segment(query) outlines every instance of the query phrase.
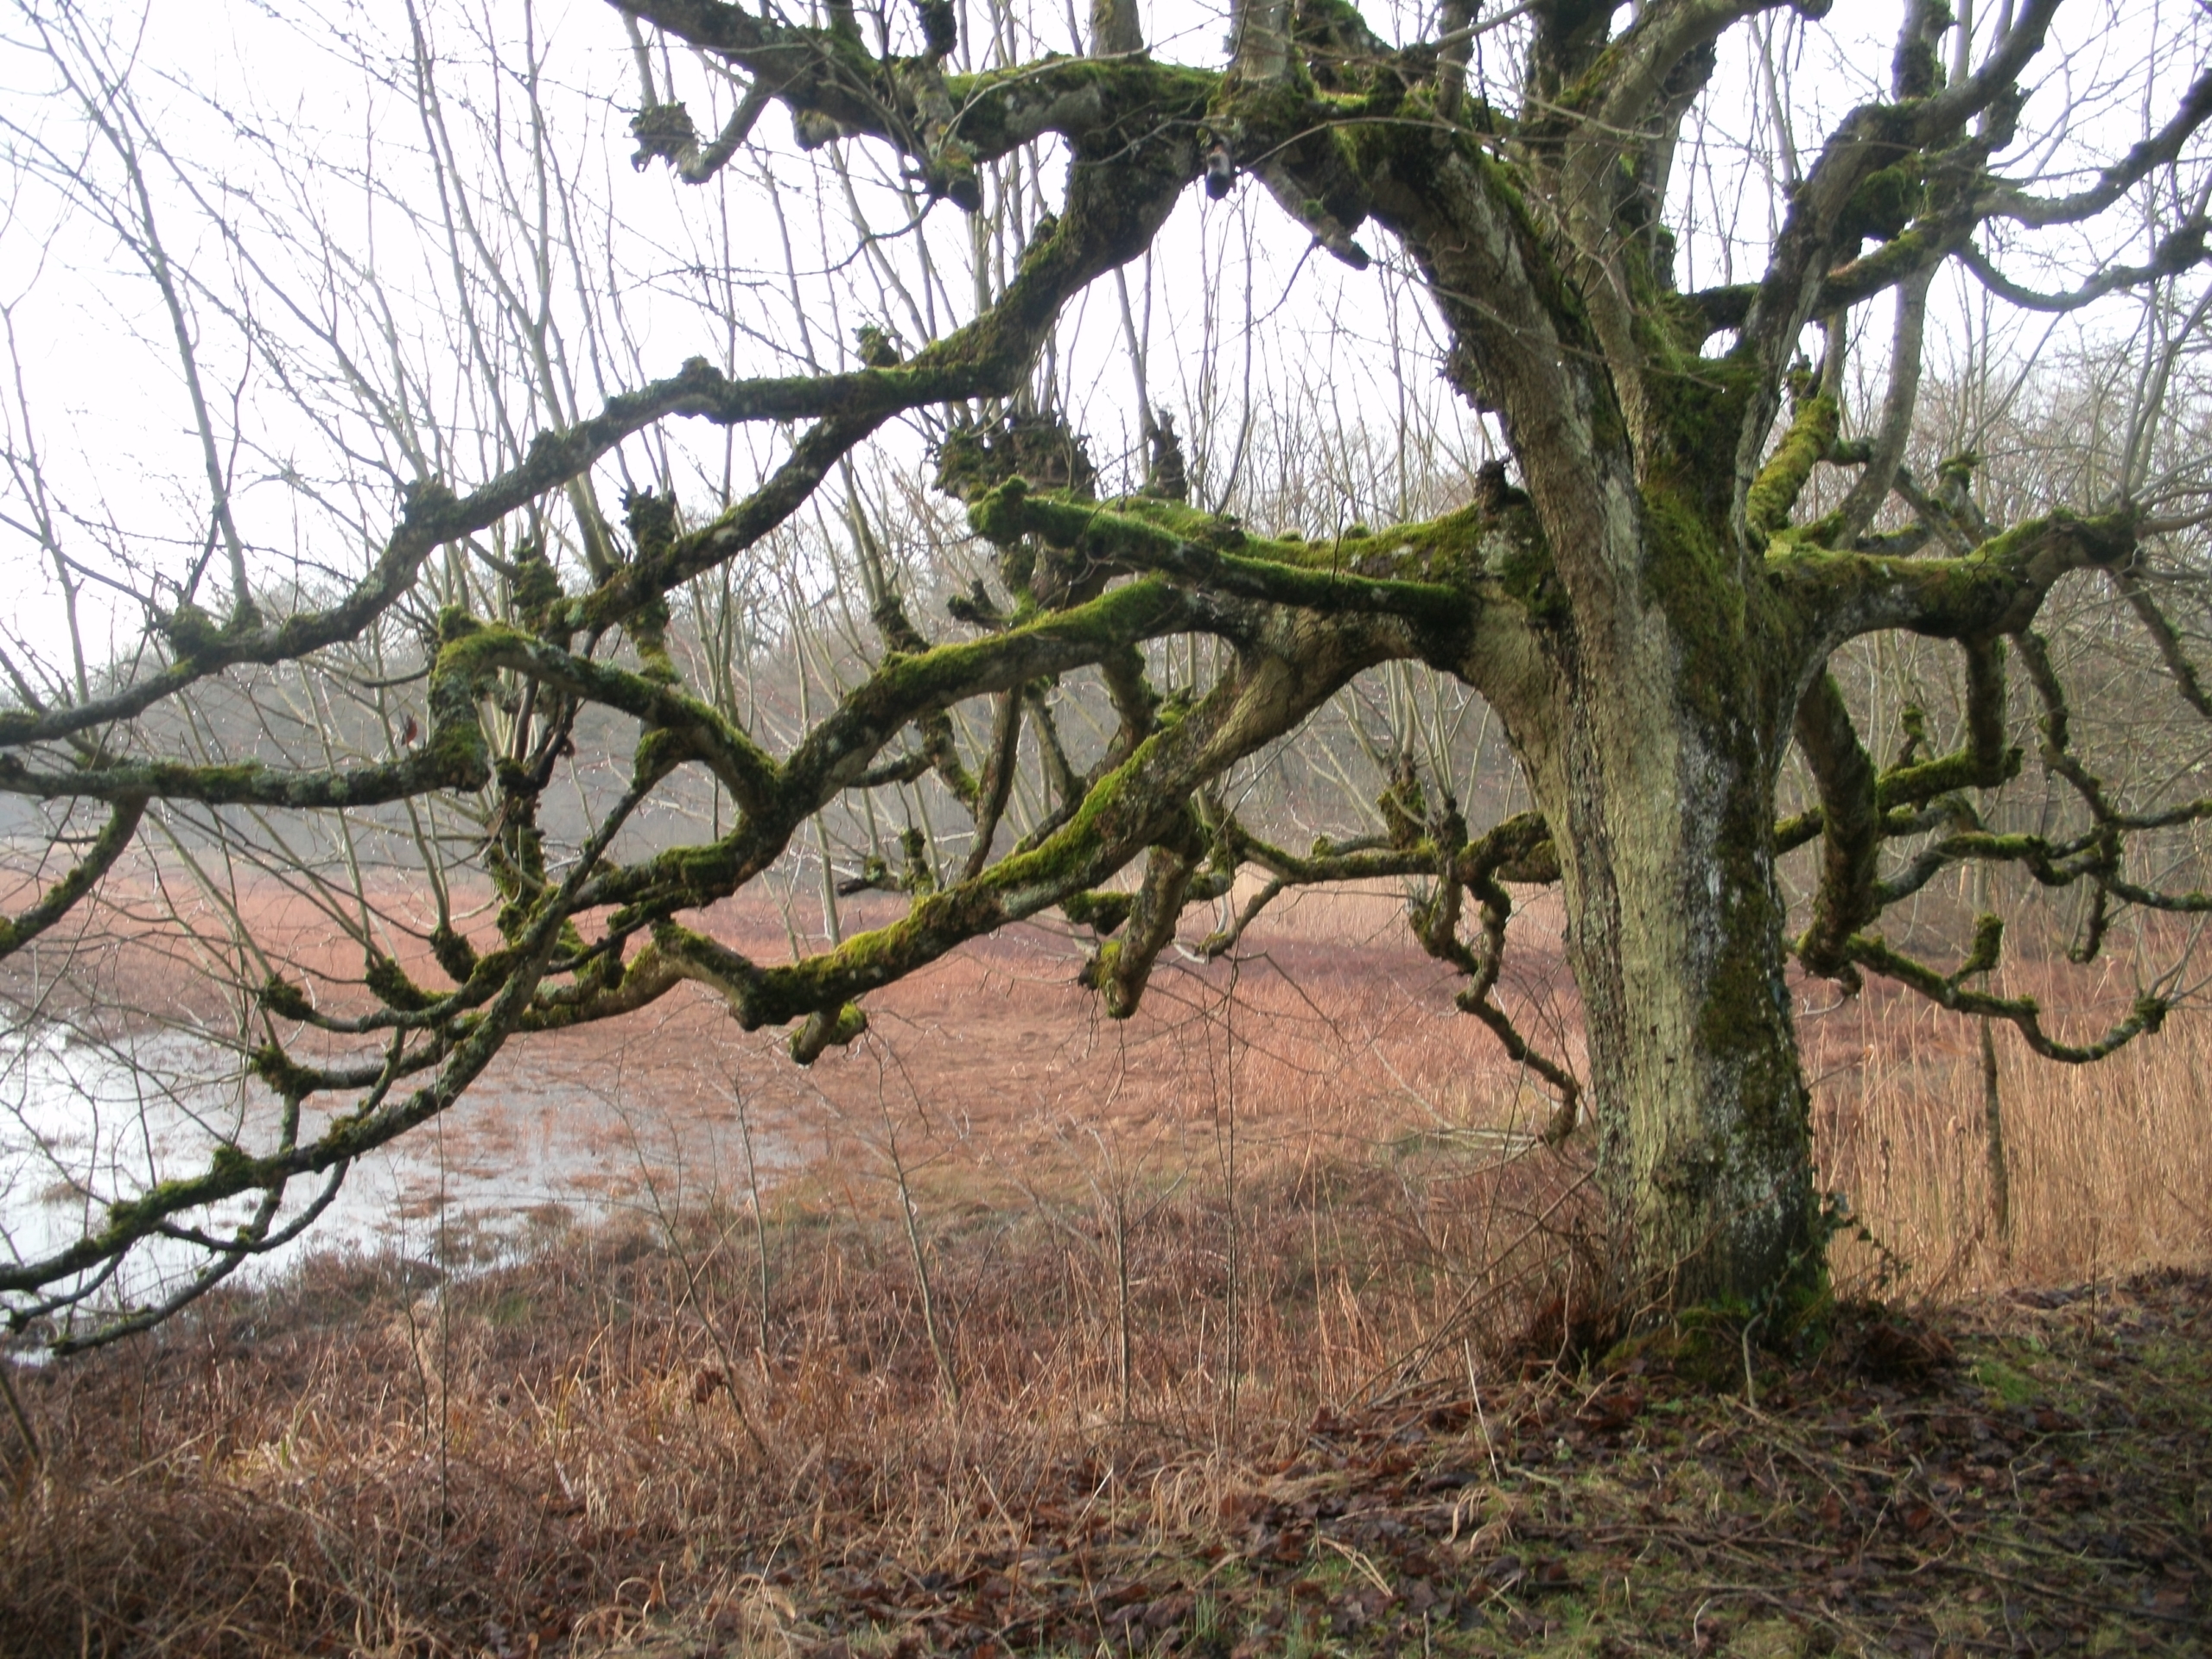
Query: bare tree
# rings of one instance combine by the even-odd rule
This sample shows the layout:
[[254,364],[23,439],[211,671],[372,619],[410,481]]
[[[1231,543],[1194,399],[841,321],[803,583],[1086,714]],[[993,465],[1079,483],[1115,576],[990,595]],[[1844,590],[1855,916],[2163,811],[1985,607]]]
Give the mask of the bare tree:
[[[1618,1304],[1628,1310],[1716,1298],[1768,1306],[1818,1286],[1823,1217],[1785,969],[1854,982],[1865,971],[2011,1024],[2039,1054],[2087,1062],[2155,1027],[2177,999],[2149,983],[2112,1030],[2086,1041],[1986,986],[2003,928],[1977,923],[1955,969],[1929,965],[1872,931],[1886,907],[1964,862],[2024,868],[2046,887],[2086,890],[2093,955],[2121,908],[2202,911],[2141,877],[2131,842],[2212,812],[2169,788],[2133,802],[2082,757],[2059,664],[2037,628],[2046,595],[2078,571],[2122,594],[2183,697],[2205,708],[2160,556],[2196,522],[2195,472],[2174,463],[2205,253],[2203,24],[2152,4],[2128,16],[2152,46],[2121,74],[2085,79],[2141,118],[2108,155],[2031,95],[2072,48],[2057,0],[2026,0],[1991,19],[1910,0],[1877,75],[1825,6],[1662,0],[1450,5],[1421,38],[1395,43],[1341,0],[1241,0],[1224,67],[1147,54],[1133,6],[1097,7],[1084,56],[1048,51],[1051,22],[836,1],[817,24],[715,0],[620,0],[607,26],[634,67],[639,164],[694,183],[693,223],[724,215],[676,264],[786,279],[709,311],[721,364],[651,378],[616,275],[630,243],[573,211],[580,160],[546,114],[546,46],[530,30],[486,45],[516,107],[448,100],[432,15],[411,10],[354,60],[405,101],[435,195],[401,199],[365,169],[359,182],[448,268],[440,359],[393,303],[333,195],[239,208],[145,111],[128,41],[69,6],[20,0],[17,28],[79,115],[67,139],[17,123],[17,163],[106,224],[143,270],[172,335],[204,471],[206,528],[180,564],[117,545],[103,566],[70,550],[90,512],[61,512],[44,481],[29,410],[12,442],[11,521],[75,618],[93,571],[146,620],[129,649],[11,662],[0,790],[46,812],[30,894],[0,944],[16,957],[94,901],[152,823],[182,860],[244,861],[298,885],[362,955],[358,977],[288,962],[235,906],[204,938],[273,1126],[220,1135],[204,1165],[99,1196],[81,1237],[0,1268],[19,1327],[87,1305],[116,1262],[149,1240],[192,1246],[207,1264],[146,1306],[55,1329],[63,1347],[142,1325],[312,1217],[312,1188],[457,1100],[509,1042],[709,987],[747,1028],[789,1024],[802,1062],[864,1028],[862,998],[971,938],[1057,906],[1099,940],[1085,981],[1116,1016],[1193,906],[1230,893],[1241,871],[1265,879],[1209,944],[1294,886],[1403,877],[1418,883],[1413,931],[1467,978],[1460,1002],[1549,1083],[1570,1131],[1586,1095],[1599,1143]],[[1232,411],[1186,454],[1127,284],[1196,186],[1272,201],[1300,238],[1356,273],[1379,268],[1502,455],[1471,470],[1448,511],[1414,486],[1403,437],[1263,535],[1224,509],[1249,498],[1249,405],[1217,397],[1221,353],[1186,384],[1191,421]],[[2148,295],[2152,369],[2130,400],[2117,461],[2031,499],[1977,494],[1977,461],[1909,465],[1933,290],[1963,268],[1995,304],[2062,315]],[[1480,803],[1395,730],[1374,830],[1301,851],[1272,842],[1223,786],[1361,676],[1406,664],[1479,695],[1510,739],[1534,805],[1479,825]],[[236,499],[238,423],[201,370],[216,316],[402,496],[349,571],[336,552],[303,554],[287,581],[260,575]],[[1586,1020],[1587,1079],[1529,1042],[1495,998],[1515,884],[1557,884]],[[1955,748],[1923,718],[1878,766],[1830,661],[1856,640],[1900,631],[1952,644],[1962,685]],[[1136,371],[1136,486],[1103,493],[1102,471],[1071,414],[1069,315],[1103,277]],[[698,916],[817,843],[822,939],[753,959]],[[2076,798],[2069,827],[1986,828],[1971,796],[2013,775],[2005,669],[2017,658],[2033,691],[2042,764]],[[165,242],[151,180],[205,207],[243,288],[196,279]],[[1267,321],[1249,261],[1205,259],[1192,302],[1217,345]],[[1859,73],[1865,96],[1823,121],[1789,71],[1808,42]],[[948,594],[957,531],[918,487],[917,440],[989,557]],[[865,842],[843,895],[906,895],[889,925],[848,933],[838,917],[837,836]],[[788,111],[815,192],[792,205],[758,124]],[[1777,862],[1800,848],[1817,862],[1795,926]],[[422,902],[420,922],[364,870],[372,842]],[[1777,781],[1796,751],[1814,798],[1778,815]],[[739,372],[741,339],[773,336],[778,372]],[[1752,156],[1726,223],[1719,157]],[[717,453],[670,435],[701,420],[731,435]],[[1894,308],[1887,345],[1859,340],[1866,308]],[[1065,730],[1078,704],[1105,711],[1088,744]]]

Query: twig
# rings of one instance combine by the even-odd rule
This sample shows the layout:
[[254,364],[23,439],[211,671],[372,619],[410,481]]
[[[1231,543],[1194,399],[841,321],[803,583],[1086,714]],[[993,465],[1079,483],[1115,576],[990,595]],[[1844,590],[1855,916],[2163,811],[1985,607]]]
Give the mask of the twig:
[[12,1363],[0,1358],[0,1395],[3,1397],[23,1442],[30,1461],[34,1465],[43,1461],[42,1454],[35,1436],[14,1388],[12,1381]]
[[1363,1552],[1325,1534],[1316,1534],[1317,1541],[1338,1554],[1377,1587],[1385,1597],[1395,1600],[1396,1594],[1370,1558]]
[[1481,1401],[1479,1388],[1472,1359],[1471,1344],[1463,1338],[1463,1351],[1476,1420],[1483,1438],[1484,1448],[1492,1471],[1494,1483],[1503,1484],[1503,1477]]

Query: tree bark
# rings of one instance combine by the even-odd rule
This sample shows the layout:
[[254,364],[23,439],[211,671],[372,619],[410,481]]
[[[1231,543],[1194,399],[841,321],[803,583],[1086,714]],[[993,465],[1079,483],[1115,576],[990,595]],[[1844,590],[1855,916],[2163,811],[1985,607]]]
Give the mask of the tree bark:
[[1584,1001],[1616,1293],[1631,1306],[1759,1300],[1783,1284],[1816,1274],[1808,1107],[1784,977],[1783,909],[1773,880],[1770,760],[1761,743],[1719,729],[1681,708],[1640,707],[1599,676],[1579,690],[1555,791],[1569,957]]
[[[1778,1294],[1816,1286],[1822,1270],[1810,1160],[1810,1116],[1785,976],[1785,908],[1775,881],[1775,787],[1798,686],[1794,671],[1762,671],[1778,632],[1754,601],[1723,606],[1724,561],[1654,545],[1648,504],[1634,562],[1646,580],[1621,586],[1602,615],[1583,606],[1551,653],[1553,673],[1541,717],[1511,722],[1560,857],[1568,957],[1586,1007],[1591,1098],[1599,1133],[1599,1179],[1606,1202],[1613,1311],[1633,1324],[1643,1310],[1710,1302],[1764,1308]],[[1713,550],[1727,545],[1726,532],[1700,540]]]

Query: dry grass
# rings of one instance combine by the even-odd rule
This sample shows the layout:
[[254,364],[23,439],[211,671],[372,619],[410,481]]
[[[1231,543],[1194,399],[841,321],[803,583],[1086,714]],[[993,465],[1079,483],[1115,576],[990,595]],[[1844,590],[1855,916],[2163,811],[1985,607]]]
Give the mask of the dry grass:
[[[633,1186],[630,1220],[557,1238],[525,1261],[440,1287],[435,1269],[399,1257],[319,1260],[267,1293],[229,1298],[135,1345],[61,1369],[15,1373],[46,1458],[15,1460],[0,1541],[0,1649],[10,1653],[523,1653],[634,1641],[673,1611],[734,1651],[790,1652],[796,1605],[886,1580],[988,1584],[1045,1534],[1190,1540],[1217,1528],[1223,1502],[1298,1452],[1319,1413],[1501,1374],[1566,1338],[1561,1316],[1595,1276],[1585,1154],[1533,1150],[1523,1130],[1542,1105],[1448,1010],[1449,981],[1370,925],[1371,904],[1343,901],[1281,929],[1263,962],[1166,974],[1138,1021],[1104,1027],[1066,982],[1071,947],[1046,935],[1007,936],[895,989],[876,1013],[876,1035],[801,1081],[753,1047],[719,1051],[790,1166],[755,1217],[723,1122],[687,1141],[688,1105],[655,1113],[658,1082],[700,1062],[703,1012],[683,1007],[620,1058],[625,1108],[603,1153]],[[1839,1282],[1939,1296],[2011,1278],[2074,1282],[2141,1262],[2212,1258],[2212,1111],[2202,1089],[2212,1026],[2198,1015],[2087,1074],[2006,1058],[2003,1086],[2015,1206],[2009,1243],[1987,1226],[1976,1033],[1967,1021],[1888,1006],[1879,994],[1806,1022],[1824,1179],[1847,1191],[1879,1246],[1846,1242]],[[1533,1023],[1571,1030],[1571,996],[1543,954],[1512,994]]]
[[[941,1211],[918,1194],[928,1300],[898,1218],[834,1212],[787,1198],[770,1221],[765,1350],[749,1217],[705,1209],[656,1234],[642,1226],[582,1235],[526,1263],[458,1282],[442,1298],[399,1262],[318,1262],[275,1293],[227,1300],[124,1354],[20,1379],[48,1460],[19,1468],[0,1559],[0,1642],[9,1651],[398,1652],[526,1651],[553,1637],[610,1642],[671,1603],[728,1634],[774,1612],[777,1569],[802,1556],[811,1582],[861,1562],[957,1580],[1082,1509],[1186,1535],[1255,1465],[1289,1455],[1316,1409],[1424,1370],[1423,1337],[1446,1329],[1497,1354],[1555,1254],[1580,1175],[1571,1163],[1469,1170],[1417,1152],[1399,1166],[1275,1166],[1213,1194],[1103,1192],[1091,1205]],[[1452,1216],[1509,1217],[1546,1192],[1520,1243],[1476,1271],[1436,1238]]]
[[[1993,1213],[1979,1031],[1974,1022],[1926,1007],[1906,994],[1870,989],[1848,1026],[1825,1032],[1811,1020],[1807,1065],[1815,1078],[1817,1149],[1824,1184],[1846,1192],[1880,1248],[1847,1237],[1834,1257],[1839,1275],[1925,1300],[2017,1283],[2076,1284],[2158,1263],[2199,1263],[2212,1258],[2212,1016],[2190,1011],[2097,1065],[2074,1068],[2038,1059],[2004,1027],[1995,1031],[2004,1145],[2010,1173],[2010,1230],[2000,1233]],[[2075,1030],[2092,1030],[2110,1007],[2093,1002],[2072,1016]]]

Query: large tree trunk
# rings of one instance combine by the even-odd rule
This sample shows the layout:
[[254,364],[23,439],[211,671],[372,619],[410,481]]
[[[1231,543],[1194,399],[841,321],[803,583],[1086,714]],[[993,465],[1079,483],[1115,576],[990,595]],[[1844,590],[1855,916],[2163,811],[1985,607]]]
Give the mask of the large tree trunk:
[[1809,1154],[1809,1113],[1784,976],[1784,909],[1773,877],[1774,790],[1796,678],[1785,669],[1759,671],[1765,639],[1758,599],[1722,599],[1732,575],[1712,554],[1728,537],[1698,536],[1707,556],[1646,544],[1629,563],[1643,579],[1614,588],[1602,608],[1580,602],[1553,657],[1547,720],[1527,725],[1522,752],[1560,854],[1570,961],[1586,1006],[1591,1087],[1619,1313],[1707,1301],[1762,1305],[1777,1287],[1812,1285],[1822,1271]]
[[1783,916],[1773,872],[1775,784],[1811,648],[1769,585],[1745,506],[1773,410],[1773,385],[1733,364],[1725,372],[1651,327],[1637,299],[1659,282],[1647,243],[1622,236],[1601,212],[1618,156],[1599,146],[1582,155],[1537,147],[1529,159],[1550,208],[1530,214],[1493,169],[1455,162],[1377,184],[1376,211],[1412,247],[1461,346],[1447,370],[1478,406],[1497,411],[1542,532],[1543,553],[1493,567],[1529,628],[1531,650],[1470,659],[1468,677],[1504,715],[1550,829],[1562,873],[1570,961],[1585,1001],[1591,1086],[1620,1313],[1707,1300],[1758,1302],[1782,1282],[1815,1281],[1821,1271],[1809,1160],[1809,1118],[1784,981]]

